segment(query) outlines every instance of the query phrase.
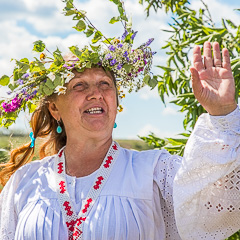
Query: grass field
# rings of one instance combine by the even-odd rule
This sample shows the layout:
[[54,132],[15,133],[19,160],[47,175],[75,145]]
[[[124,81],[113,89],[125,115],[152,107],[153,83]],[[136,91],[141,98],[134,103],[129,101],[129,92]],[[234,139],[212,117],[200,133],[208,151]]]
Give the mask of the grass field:
[[[8,159],[8,155],[7,155],[10,150],[30,142],[30,140],[29,136],[17,136],[11,135],[13,136],[0,135],[0,162],[3,162],[7,160]],[[139,150],[146,150],[151,148],[143,141],[141,140],[130,140],[116,139],[116,140],[120,145],[121,146],[125,148]],[[36,144],[36,149],[40,144],[37,139]],[[37,156],[36,156],[35,159],[39,157]],[[37,148],[36,150],[36,154],[37,152]]]

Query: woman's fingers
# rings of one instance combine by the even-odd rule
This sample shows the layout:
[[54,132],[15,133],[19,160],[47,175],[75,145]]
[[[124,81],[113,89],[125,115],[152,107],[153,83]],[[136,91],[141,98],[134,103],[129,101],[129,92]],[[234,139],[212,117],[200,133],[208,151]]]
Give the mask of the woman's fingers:
[[193,64],[197,71],[201,71],[201,70],[205,69],[204,65],[202,61],[201,50],[199,46],[198,45],[194,47],[193,52]]
[[222,63],[220,50],[219,43],[215,42],[212,44],[213,51],[213,55],[214,59],[213,57],[214,61],[213,59],[214,65],[214,67],[222,67]]
[[204,64],[206,69],[209,68],[213,67],[213,61],[212,57],[211,44],[210,42],[206,42],[205,41],[203,50],[204,60]]
[[231,65],[229,53],[227,49],[225,47],[222,51],[222,67],[226,69],[231,71]]
[[191,74],[192,85],[193,91],[194,93],[197,98],[198,98],[198,97],[201,93],[202,92],[202,88],[203,88],[201,83],[198,71],[193,67],[190,68]]

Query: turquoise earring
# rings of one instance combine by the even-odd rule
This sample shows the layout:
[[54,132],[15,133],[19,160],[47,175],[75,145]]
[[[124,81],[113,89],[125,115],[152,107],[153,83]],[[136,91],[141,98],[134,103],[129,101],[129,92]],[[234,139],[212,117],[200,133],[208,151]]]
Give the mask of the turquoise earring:
[[117,125],[115,121],[114,126],[114,128],[117,128]]
[[58,134],[62,133],[62,128],[59,123],[59,121],[57,121],[58,126],[57,127],[56,131]]

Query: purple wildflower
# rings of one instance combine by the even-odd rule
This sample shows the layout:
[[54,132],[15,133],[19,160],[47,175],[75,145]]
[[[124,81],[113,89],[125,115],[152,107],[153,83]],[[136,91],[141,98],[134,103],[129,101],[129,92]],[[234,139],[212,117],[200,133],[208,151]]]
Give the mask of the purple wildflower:
[[24,78],[28,78],[29,77],[29,73],[25,73],[22,77]]
[[14,99],[12,99],[11,103],[8,103],[4,102],[3,101],[2,106],[4,110],[4,111],[8,113],[9,112],[13,112],[17,110],[21,105],[22,100],[20,97],[19,100],[16,96]]
[[128,52],[126,50],[123,55],[125,57],[129,56],[128,55]]
[[115,60],[117,59],[113,59],[110,63],[111,66],[115,65],[117,61]]
[[73,68],[74,68],[75,64],[73,64],[70,66],[66,64],[65,64],[62,66],[69,70]]
[[131,38],[133,41],[135,37],[138,32],[139,31],[135,31],[131,37]]
[[117,67],[118,71],[119,70],[122,68],[122,64],[119,63]]
[[34,96],[37,94],[37,90],[34,90],[32,93],[33,97]]
[[113,58],[111,54],[109,53],[107,54],[106,54],[105,58],[106,60],[111,59]]
[[18,79],[17,82],[20,86],[21,85],[25,82],[21,79]]
[[121,44],[120,42],[117,46],[119,47],[117,48],[122,48],[123,46],[122,42]]
[[154,38],[150,38],[145,44],[145,46],[148,46],[153,42]]
[[122,40],[126,40],[125,39],[128,34],[128,31],[126,29],[125,31],[121,38]]
[[115,48],[112,44],[109,48],[110,51],[114,52],[115,50]]

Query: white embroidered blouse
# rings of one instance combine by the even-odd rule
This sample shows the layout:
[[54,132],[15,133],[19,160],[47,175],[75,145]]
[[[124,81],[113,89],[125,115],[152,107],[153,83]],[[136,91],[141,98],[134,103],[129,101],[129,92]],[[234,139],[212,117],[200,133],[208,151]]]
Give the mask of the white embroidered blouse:
[[[238,109],[224,117],[215,117],[204,114],[200,117],[186,148],[184,159],[177,156],[173,156],[164,150],[154,150],[138,152],[122,148],[111,173],[95,204],[91,210],[83,226],[83,240],[124,240],[137,239],[144,240],[183,239],[187,240],[192,239],[224,239],[240,229],[240,158],[239,154],[240,138],[240,113]],[[20,168],[11,178],[0,195],[0,239],[30,240],[37,239],[67,240],[68,230],[57,199],[53,168],[56,155],[39,161],[35,161]],[[80,211],[81,205],[94,181],[97,171],[86,177],[78,178],[67,176],[67,185],[70,196],[76,210]]]

